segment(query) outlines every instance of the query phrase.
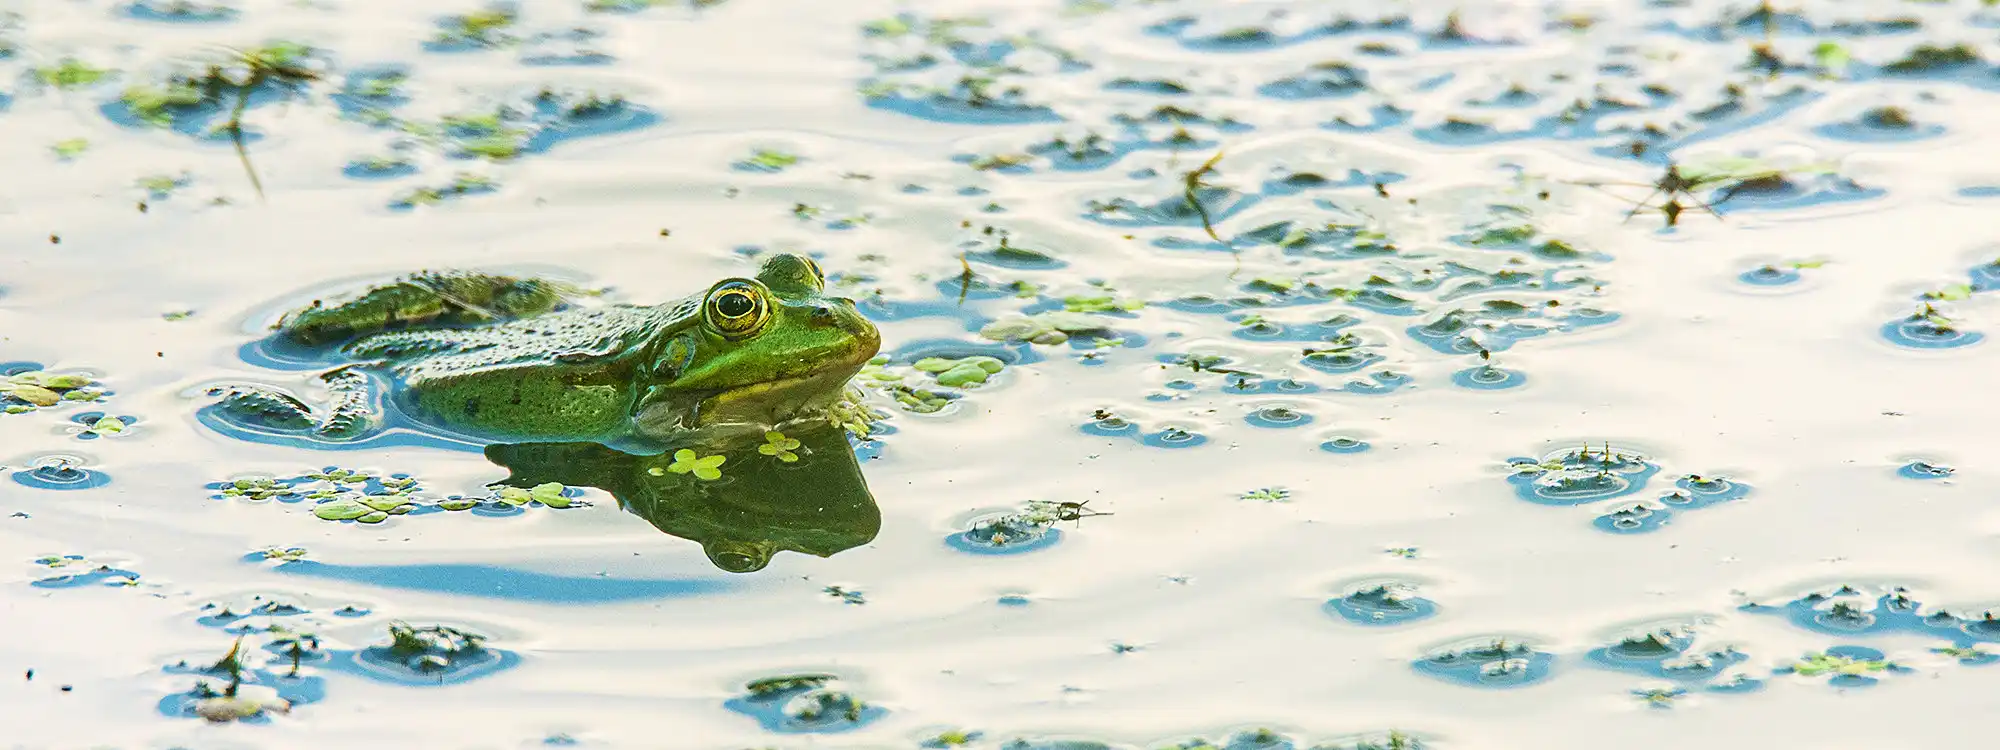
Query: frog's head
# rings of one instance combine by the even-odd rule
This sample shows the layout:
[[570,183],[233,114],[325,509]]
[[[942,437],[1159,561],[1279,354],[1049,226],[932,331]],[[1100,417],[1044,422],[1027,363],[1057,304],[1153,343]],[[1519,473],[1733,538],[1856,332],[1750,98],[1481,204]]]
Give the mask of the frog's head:
[[775,551],[775,547],[770,541],[752,542],[718,539],[703,543],[704,552],[711,562],[720,569],[733,573],[746,573],[760,571],[768,565]]
[[670,414],[641,414],[642,425],[666,416],[686,427],[722,422],[779,422],[808,407],[825,406],[841,394],[847,381],[878,353],[881,338],[875,326],[859,314],[851,299],[826,295],[824,274],[812,260],[801,255],[779,254],[765,260],[755,277],[726,279],[713,285],[699,301],[694,322],[662,342],[646,401],[649,407],[668,406]]

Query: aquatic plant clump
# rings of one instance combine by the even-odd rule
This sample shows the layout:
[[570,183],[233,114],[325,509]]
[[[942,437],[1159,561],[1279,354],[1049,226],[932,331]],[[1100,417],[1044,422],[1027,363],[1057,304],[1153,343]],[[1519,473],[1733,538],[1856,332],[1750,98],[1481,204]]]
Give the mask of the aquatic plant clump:
[[354,658],[365,667],[364,674],[412,684],[432,684],[460,682],[480,677],[513,665],[518,659],[514,654],[489,647],[485,636],[455,627],[440,625],[414,625],[404,622],[394,622],[387,626],[388,641],[359,651]]
[[29,584],[37,588],[56,589],[74,588],[93,585],[122,588],[133,588],[141,585],[141,574],[109,562],[101,562],[82,555],[46,555],[34,560],[34,564],[58,574],[36,579]]
[[55,373],[44,371],[35,363],[0,363],[0,414],[24,414],[40,409],[57,407],[66,403],[93,403],[101,401],[112,393],[92,376],[80,373]]
[[[302,661],[320,656],[317,637],[273,624],[267,630],[240,633],[223,656],[212,663],[203,662],[192,665],[185,660],[168,667],[165,671],[196,676],[193,686],[185,692],[164,697],[157,706],[163,715],[201,719],[216,724],[236,722],[267,723],[271,714],[289,714],[295,707],[319,701],[324,692],[322,678],[301,673]],[[251,639],[265,641],[270,647],[281,643],[293,645],[287,668],[278,661],[260,657],[271,655],[267,649],[245,648],[245,642]]]
[[422,515],[451,511],[477,511],[476,515],[513,515],[530,508],[565,509],[589,505],[580,499],[581,490],[556,483],[543,483],[530,487],[488,486],[483,496],[467,497],[461,495],[433,496],[416,477],[405,474],[384,475],[338,467],[327,468],[288,477],[248,476],[207,484],[215,499],[309,505],[314,516],[329,521],[378,524],[397,516]]
[[1690,625],[1678,624],[1653,629],[1622,637],[1616,642],[1590,651],[1588,657],[1591,663],[1598,666],[1670,681],[1676,685],[1712,687],[1723,684],[1725,671],[1748,660],[1749,656],[1732,647],[1696,649],[1696,630]]
[[1555,451],[1539,459],[1517,458],[1507,461],[1513,472],[1509,479],[1522,499],[1542,504],[1574,505],[1619,497],[1641,491],[1650,478],[1660,470],[1648,457],[1638,452],[1605,444],[1601,447],[1589,446]]
[[1780,616],[1795,627],[1812,632],[1841,638],[1898,634],[1913,634],[1949,641],[1954,647],[1967,648],[1983,643],[2000,643],[2000,614],[1990,611],[1973,614],[1926,607],[1907,588],[1895,587],[1880,590],[1872,595],[1857,587],[1844,585],[1831,589],[1809,592],[1781,604],[1769,605],[1752,602],[1739,607],[1744,612]]
[[1326,605],[1329,611],[1353,623],[1377,626],[1402,624],[1434,616],[1437,609],[1436,603],[1416,594],[1416,585],[1402,582],[1387,582],[1358,588],[1344,596],[1329,600]]
[[885,716],[887,711],[837,687],[838,678],[829,674],[801,674],[760,679],[744,685],[745,695],[726,702],[725,708],[753,718],[767,731],[789,734],[812,734],[846,732],[861,728]]
[[1019,514],[1006,513],[987,516],[974,521],[968,529],[946,536],[946,542],[954,548],[979,554],[1012,554],[1034,550],[1053,544],[1060,540],[1062,532],[1031,520]]
[[1019,510],[982,514],[972,519],[966,529],[947,536],[945,542],[955,549],[976,554],[1017,554],[1045,548],[1059,542],[1064,532],[1055,526],[1062,521],[1078,522],[1086,518],[1113,514],[1088,508],[1088,501],[1037,501],[1026,502]]
[[1777,669],[1776,674],[1792,674],[1808,678],[1828,678],[1829,683],[1838,687],[1865,687],[1875,684],[1882,676],[1911,670],[1886,659],[1881,651],[1857,646],[1844,646],[1807,654],[1799,660]]
[[1537,649],[1530,644],[1502,637],[1479,641],[1466,645],[1438,650],[1412,663],[1415,669],[1424,675],[1477,687],[1518,687],[1540,682],[1548,677],[1555,663],[1555,655]]

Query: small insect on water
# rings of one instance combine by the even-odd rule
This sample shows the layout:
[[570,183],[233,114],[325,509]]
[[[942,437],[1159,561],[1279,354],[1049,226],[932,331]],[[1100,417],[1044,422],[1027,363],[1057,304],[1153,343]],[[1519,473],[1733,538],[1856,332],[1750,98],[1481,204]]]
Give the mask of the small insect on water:
[[1053,510],[1058,521],[1074,521],[1079,523],[1082,518],[1113,515],[1113,513],[1096,511],[1087,508],[1088,500],[1079,502],[1071,502],[1067,501],[1054,504]]
[[[1714,210],[1713,206],[1697,197],[1695,191],[1724,178],[1706,175],[1690,178],[1684,174],[1678,164],[1669,163],[1661,177],[1651,184],[1617,181],[1579,181],[1575,184],[1601,189],[1608,185],[1649,188],[1653,191],[1637,202],[1624,218],[1628,221],[1642,211],[1650,208],[1658,210],[1665,216],[1667,227],[1677,226],[1679,216],[1689,208],[1699,208],[1721,220],[1721,215]],[[1667,199],[1663,204],[1654,205],[1649,202],[1664,193]],[[1681,202],[1682,197],[1688,201],[1687,206]]]
[[[1667,227],[1677,226],[1679,216],[1689,208],[1698,208],[1721,220],[1722,216],[1714,208],[1740,194],[1783,190],[1793,187],[1792,177],[1799,175],[1830,174],[1835,170],[1829,162],[1790,167],[1780,167],[1759,159],[1746,156],[1706,160],[1696,166],[1669,162],[1660,178],[1650,184],[1613,181],[1579,181],[1572,183],[1602,189],[1606,186],[1651,188],[1651,192],[1641,199],[1625,217],[1627,221],[1645,209],[1658,209],[1665,217]],[[1696,192],[1714,189],[1717,196],[1711,201],[1704,201]],[[1666,201],[1657,205],[1649,202],[1664,193]]]

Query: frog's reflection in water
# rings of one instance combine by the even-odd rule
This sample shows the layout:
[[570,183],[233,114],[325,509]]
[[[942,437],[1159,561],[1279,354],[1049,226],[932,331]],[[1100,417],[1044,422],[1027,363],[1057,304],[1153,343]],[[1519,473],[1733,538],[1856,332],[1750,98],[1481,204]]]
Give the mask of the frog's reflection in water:
[[512,472],[502,484],[524,487],[550,482],[603,489],[618,499],[625,510],[646,519],[665,533],[700,543],[710,561],[722,570],[743,574],[763,569],[778,551],[789,550],[824,557],[873,541],[882,521],[844,429],[830,422],[817,420],[787,424],[782,432],[701,430],[687,433],[658,454],[636,455],[595,443],[547,443],[495,444],[485,448],[488,459]]

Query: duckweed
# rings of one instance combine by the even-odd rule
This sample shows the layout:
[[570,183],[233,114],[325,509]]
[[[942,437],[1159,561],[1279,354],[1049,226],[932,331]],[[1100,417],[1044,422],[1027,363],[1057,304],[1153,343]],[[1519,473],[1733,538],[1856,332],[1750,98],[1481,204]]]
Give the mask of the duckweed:
[[[727,459],[725,455],[700,456],[693,449],[680,449],[675,452],[673,462],[665,470],[677,474],[691,474],[700,480],[719,480],[722,475],[720,467]],[[651,470],[657,474],[660,470],[656,468]]]
[[79,373],[53,373],[44,371],[31,362],[0,365],[0,413],[19,414],[68,403],[100,401],[111,392],[90,376]]
[[459,495],[433,497],[418,478],[404,474],[384,475],[341,467],[326,468],[289,477],[247,476],[209,484],[213,498],[289,504],[309,503],[314,516],[329,521],[378,524],[397,516],[426,515],[439,512],[477,510],[483,514],[516,513],[533,506],[559,510],[584,506],[579,489],[552,482],[538,484],[531,487],[489,486],[483,496],[471,498]]
[[107,79],[117,72],[113,70],[98,68],[76,58],[66,57],[59,60],[55,66],[36,69],[33,74],[44,84],[63,90],[81,89],[98,83]]

